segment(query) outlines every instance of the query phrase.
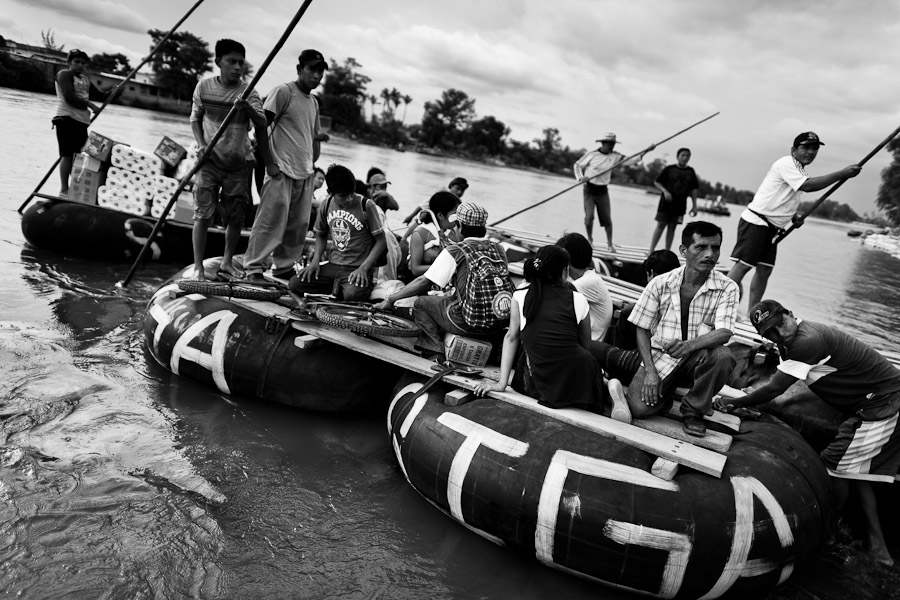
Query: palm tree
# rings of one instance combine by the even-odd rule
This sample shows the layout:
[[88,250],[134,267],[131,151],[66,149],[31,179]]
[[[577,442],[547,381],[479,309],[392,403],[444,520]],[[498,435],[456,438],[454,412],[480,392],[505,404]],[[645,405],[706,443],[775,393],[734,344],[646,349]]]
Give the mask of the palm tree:
[[386,118],[388,117],[393,118],[393,112],[391,108],[391,91],[386,88],[383,88],[380,94],[380,96],[383,101],[383,114]]
[[371,119],[374,124],[375,120],[375,106],[378,101],[378,97],[373,94],[367,96],[367,100],[371,103]]
[[391,103],[393,106],[391,113],[393,119],[396,110],[399,106],[401,102],[401,94],[397,88],[392,88],[389,94]]
[[407,95],[402,95],[401,99],[404,104],[404,111],[402,121],[405,121],[405,117],[408,107],[408,105],[412,102],[413,98],[411,96]]

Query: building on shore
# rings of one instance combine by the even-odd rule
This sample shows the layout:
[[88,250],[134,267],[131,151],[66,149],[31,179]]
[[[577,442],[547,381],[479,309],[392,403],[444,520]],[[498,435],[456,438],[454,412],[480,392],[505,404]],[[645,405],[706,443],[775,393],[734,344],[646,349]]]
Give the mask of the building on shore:
[[[168,90],[155,84],[151,73],[138,72],[131,80],[124,84],[115,103],[140,108],[185,114],[190,114],[191,99],[178,99]],[[57,72],[66,66],[66,53],[40,46],[35,46],[6,39],[0,43],[0,52],[5,52],[15,59],[34,66],[42,72],[46,81],[45,91],[52,91]],[[125,76],[89,71],[88,75],[92,84],[103,92],[109,92],[125,80]]]

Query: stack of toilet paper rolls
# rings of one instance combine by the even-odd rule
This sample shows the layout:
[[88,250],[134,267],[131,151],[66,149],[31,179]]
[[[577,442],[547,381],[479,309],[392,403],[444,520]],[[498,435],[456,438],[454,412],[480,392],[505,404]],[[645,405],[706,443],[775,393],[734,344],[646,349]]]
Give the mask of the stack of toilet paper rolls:
[[[118,144],[113,147],[111,154],[112,167],[108,170],[106,184],[98,189],[98,205],[104,207],[139,216],[150,215],[159,218],[178,185],[178,180],[162,175],[162,161],[153,154],[141,151],[124,145]],[[170,211],[170,218],[174,211]]]
[[112,149],[110,158],[113,167],[118,167],[133,172],[140,173],[146,175],[161,175],[163,171],[163,165],[162,161],[159,157],[152,153],[142,151],[123,144],[115,144]]

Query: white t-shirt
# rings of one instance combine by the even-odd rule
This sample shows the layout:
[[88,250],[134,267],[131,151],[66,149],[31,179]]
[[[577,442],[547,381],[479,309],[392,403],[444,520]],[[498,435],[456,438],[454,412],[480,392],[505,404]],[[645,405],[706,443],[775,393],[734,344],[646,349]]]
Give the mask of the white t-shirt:
[[750,223],[763,226],[768,225],[765,221],[750,210],[764,215],[774,225],[781,228],[785,228],[792,223],[792,218],[798,209],[802,195],[800,188],[809,178],[802,165],[790,155],[781,158],[774,162],[767,173],[747,209],[742,212],[741,218]]
[[[586,299],[581,293],[577,291],[573,293],[573,300],[577,323],[581,323],[590,313],[590,308]],[[518,290],[513,293],[513,298],[516,302],[519,308],[520,324],[520,331],[524,329],[526,324],[526,319],[524,315],[524,310],[525,298],[529,289],[526,288]]]
[[613,314],[613,305],[609,290],[601,276],[595,270],[589,269],[579,279],[571,281],[575,287],[585,298],[589,305],[591,318],[591,338],[595,341],[602,341],[606,335]]

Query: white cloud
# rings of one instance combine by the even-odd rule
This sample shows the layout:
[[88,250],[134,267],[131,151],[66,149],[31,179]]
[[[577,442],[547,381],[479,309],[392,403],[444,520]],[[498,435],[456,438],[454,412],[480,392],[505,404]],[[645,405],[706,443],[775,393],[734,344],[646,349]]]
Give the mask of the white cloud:
[[108,0],[14,0],[33,8],[43,8],[63,16],[72,17],[91,26],[99,25],[113,29],[132,32],[145,33],[149,27],[147,21],[138,13],[131,8],[122,3]]

